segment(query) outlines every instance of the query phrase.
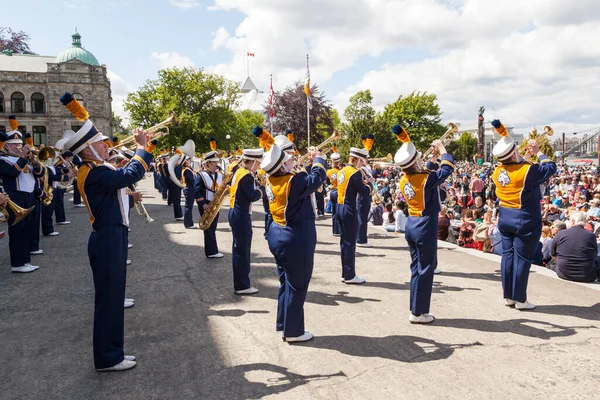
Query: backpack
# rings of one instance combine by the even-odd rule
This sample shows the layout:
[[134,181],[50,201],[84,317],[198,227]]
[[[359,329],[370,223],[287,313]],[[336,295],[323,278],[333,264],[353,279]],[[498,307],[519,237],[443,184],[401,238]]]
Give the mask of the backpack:
[[373,225],[380,226],[383,224],[383,208],[381,205],[377,205],[372,211],[372,221]]
[[473,236],[474,240],[478,241],[479,242],[484,242],[489,239],[488,231],[489,225],[485,223],[481,223],[475,228]]

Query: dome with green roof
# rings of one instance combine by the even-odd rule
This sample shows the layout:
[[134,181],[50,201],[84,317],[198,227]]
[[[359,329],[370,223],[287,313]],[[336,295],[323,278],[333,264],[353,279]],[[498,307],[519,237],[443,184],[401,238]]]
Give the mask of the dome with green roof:
[[65,50],[60,54],[56,58],[55,62],[60,63],[68,61],[72,59],[76,59],[86,64],[96,66],[100,65],[98,61],[94,55],[90,52],[82,47],[81,42],[81,36],[76,30],[72,37],[73,41],[72,43],[72,47]]

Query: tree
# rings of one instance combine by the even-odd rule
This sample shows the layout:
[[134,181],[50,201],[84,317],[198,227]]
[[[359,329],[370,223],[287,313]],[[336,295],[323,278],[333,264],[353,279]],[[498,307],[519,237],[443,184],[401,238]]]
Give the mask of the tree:
[[[344,111],[344,116],[345,122],[342,126],[342,130],[344,135],[343,139],[339,145],[340,151],[343,156],[347,156],[349,152],[350,147],[362,147],[361,138],[364,135],[374,133],[376,112],[372,105],[373,98],[369,89],[364,91],[360,91],[353,95],[349,100],[349,104]],[[378,139],[376,136],[374,143],[375,148]]]
[[477,151],[478,139],[474,137],[468,132],[464,132],[459,139],[448,144],[446,148],[449,154],[451,154],[455,160],[461,160],[472,161],[474,155]]
[[30,50],[29,44],[30,36],[26,32],[22,31],[14,31],[9,27],[0,27],[0,51],[8,50],[13,53],[20,54],[35,54]]
[[[535,127],[529,134],[528,139],[524,140],[519,146],[519,150],[520,154],[524,154],[526,150],[528,140],[537,140],[541,151],[543,154],[553,159],[554,159],[554,149],[548,140],[547,136],[543,136],[538,133]],[[530,160],[534,162],[538,161],[537,155],[533,155]]]
[[394,124],[399,124],[406,129],[412,141],[418,149],[423,150],[429,148],[432,141],[439,138],[447,129],[440,123],[442,114],[439,107],[436,102],[438,97],[434,94],[417,92],[413,92],[407,96],[400,95],[394,103],[389,104],[385,107],[381,117],[385,122],[387,126],[387,132],[392,135],[390,131]]
[[[304,84],[297,82],[292,86],[287,87],[281,92],[275,92],[274,104],[275,116],[273,123],[273,136],[277,133],[285,133],[286,129],[291,129],[295,137],[295,143],[301,150],[307,147],[307,107],[306,96],[304,92]],[[326,136],[327,137],[333,133],[335,115],[323,92],[321,92],[317,86],[313,85],[311,88],[312,109],[310,111],[310,123],[311,145],[316,145],[322,142]],[[265,116],[269,115],[270,105],[266,102],[263,113]]]
[[234,131],[231,134],[231,151],[233,151],[239,146],[242,148],[258,148],[258,139],[251,134],[255,126],[264,126],[266,129],[265,122],[265,116],[260,112],[249,110],[244,110],[236,113],[236,123]]
[[131,132],[128,128],[123,125],[123,118],[117,115],[113,112],[112,114],[111,121],[111,132],[113,136],[116,136],[120,138],[120,139],[130,134]]
[[179,125],[169,127],[171,133],[160,141],[159,148],[182,145],[186,140],[191,139],[195,141],[198,153],[210,151],[208,137],[215,137],[220,146],[226,143],[226,135],[234,132],[238,123],[234,110],[239,97],[239,85],[219,75],[208,73],[201,69],[187,68],[181,69],[175,68],[159,70],[157,80],[149,80],[137,91],[128,94],[125,104],[125,109],[129,112],[132,126],[140,126],[149,127],[166,119],[171,111],[175,112],[179,121]]

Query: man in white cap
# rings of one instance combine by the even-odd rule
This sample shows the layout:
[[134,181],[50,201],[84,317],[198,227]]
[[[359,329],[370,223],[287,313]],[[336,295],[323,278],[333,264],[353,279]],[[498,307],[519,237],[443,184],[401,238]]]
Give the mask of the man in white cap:
[[535,305],[527,301],[527,289],[530,266],[541,234],[542,220],[540,203],[542,199],[540,185],[556,173],[557,167],[554,162],[540,151],[538,143],[533,139],[528,142],[527,151],[529,155],[536,155],[540,163],[535,165],[523,160],[520,156],[516,145],[499,120],[493,120],[492,124],[496,130],[502,137],[494,147],[493,154],[501,163],[494,171],[492,178],[496,186],[496,193],[500,202],[498,224],[502,239],[502,246],[503,250],[501,265],[502,282],[505,305],[510,307],[514,306],[519,310],[529,310],[534,309]]
[[[11,200],[21,207],[27,209],[34,207],[37,201],[34,192],[36,185],[36,178],[44,177],[45,169],[40,163],[34,164],[30,162],[31,147],[27,144],[23,146],[22,134],[18,130],[18,123],[15,117],[11,115],[9,121],[11,129],[4,137],[4,146],[0,156],[0,178],[3,182],[4,189]],[[18,223],[13,225],[14,216],[11,212],[8,222],[9,244],[11,271],[15,273],[28,273],[36,270],[40,267],[31,264],[30,246],[32,239],[32,233],[35,229],[35,224],[39,224],[39,220],[35,218],[35,211],[32,211]]]
[[355,268],[356,248],[356,244],[358,236],[358,220],[357,199],[359,192],[369,196],[373,182],[372,177],[365,181],[363,175],[360,171],[361,167],[367,164],[368,150],[352,147],[349,153],[349,162],[339,173],[337,177],[338,183],[338,206],[336,213],[341,229],[341,236],[340,241],[342,268],[342,282],[349,284],[361,284],[366,281],[356,274]]
[[338,193],[338,179],[337,179],[340,169],[340,163],[341,157],[338,152],[331,153],[332,168],[327,170],[327,175],[331,189],[329,193],[329,200],[331,204],[332,220],[332,226],[333,236],[340,236],[341,232],[340,223],[336,216],[337,211]]
[[[93,231],[90,236],[88,246],[88,254],[94,278],[95,302],[93,341],[95,367],[99,372],[128,370],[136,365],[134,356],[125,355],[123,350],[124,336],[124,313],[129,216],[128,216],[130,196],[126,192],[126,188],[142,179],[153,159],[152,154],[146,151],[148,136],[147,132],[135,129],[133,133],[137,147],[136,154],[127,166],[118,169],[105,161],[109,158],[108,147],[104,140],[108,138],[97,131],[84,109],[69,92],[61,97],[61,101],[79,120],[86,119],[82,127],[76,134],[67,132],[63,138],[65,149],[82,158],[82,164],[78,171],[78,186],[84,202],[88,210]],[[141,192],[132,193],[133,201],[142,201]]]
[[264,149],[244,149],[241,161],[231,182],[230,197],[229,223],[233,233],[232,261],[234,288],[235,293],[239,295],[255,294],[259,291],[250,285],[250,264],[252,232],[251,209],[252,203],[262,198],[262,193],[257,187],[253,174],[258,170],[264,154]]
[[326,179],[325,161],[316,148],[312,147],[308,149],[312,162],[311,172],[301,171],[294,171],[294,159],[275,143],[266,154],[261,167],[268,175],[266,190],[273,218],[268,239],[269,248],[276,261],[280,284],[278,292],[278,304],[276,326],[276,331],[282,331],[284,340],[288,342],[304,342],[313,338],[313,334],[304,330],[304,313],[303,306],[306,298],[308,286],[312,275],[316,242],[315,214],[310,196]]
[[[213,199],[218,189],[222,184],[223,175],[218,171],[219,161],[218,152],[213,150],[203,156],[205,169],[199,173],[195,180],[194,189],[195,187],[195,200],[198,205],[201,216],[205,213]],[[218,212],[210,227],[204,231],[204,249],[206,257],[211,258],[222,258],[223,254],[219,252],[216,236],[216,231],[218,223],[219,215]]]
[[409,208],[409,215],[406,222],[405,231],[405,238],[408,243],[411,257],[410,307],[409,323],[430,323],[435,319],[433,315],[429,313],[430,307],[434,273],[437,266],[437,244],[438,216],[441,208],[439,188],[454,171],[453,157],[447,153],[443,144],[438,140],[434,141],[431,145],[436,153],[441,155],[440,167],[436,172],[423,168],[421,153],[416,150],[407,133],[400,125],[395,125],[392,130],[403,144],[395,155],[395,161],[404,173],[399,182],[399,188]]

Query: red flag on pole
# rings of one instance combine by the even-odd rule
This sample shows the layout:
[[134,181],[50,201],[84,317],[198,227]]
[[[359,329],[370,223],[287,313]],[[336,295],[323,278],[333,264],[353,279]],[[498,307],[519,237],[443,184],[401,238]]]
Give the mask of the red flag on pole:
[[272,76],[271,74],[270,81],[270,95],[269,99],[270,109],[270,118],[272,118],[275,116],[274,105],[274,93],[272,80]]
[[250,57],[255,57],[255,54],[253,53],[247,52],[247,56]]

